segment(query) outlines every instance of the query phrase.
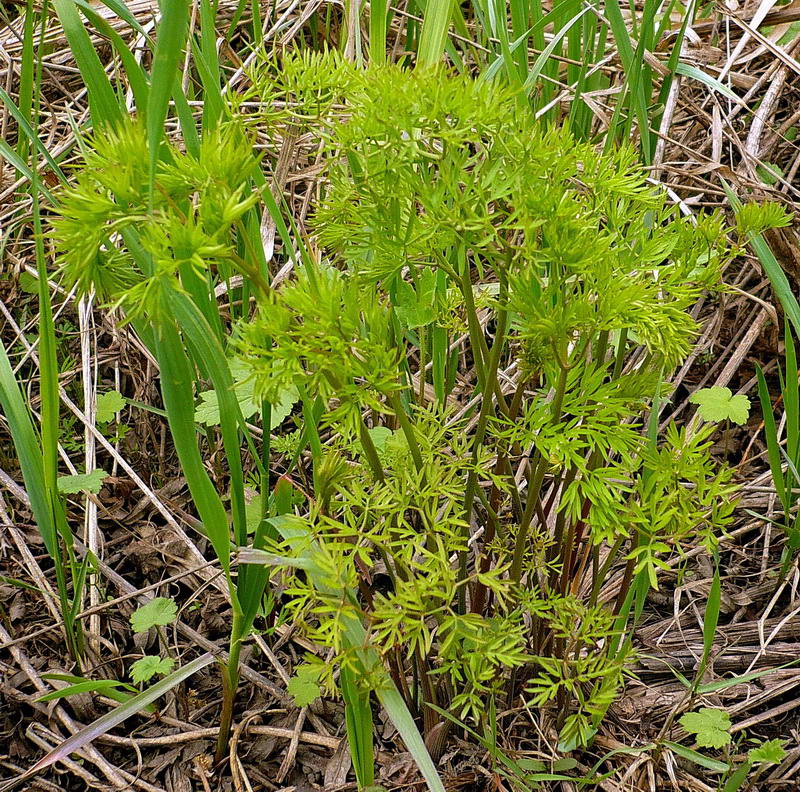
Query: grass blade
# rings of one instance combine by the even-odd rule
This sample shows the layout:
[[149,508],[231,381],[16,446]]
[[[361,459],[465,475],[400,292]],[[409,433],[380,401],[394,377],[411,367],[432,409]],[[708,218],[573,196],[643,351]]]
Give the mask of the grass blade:
[[38,438],[31,418],[13,372],[5,347],[0,344],[0,403],[12,436],[20,467],[33,514],[48,553],[52,556],[58,552],[57,537],[49,493],[45,484],[43,460]]
[[219,495],[206,470],[198,447],[194,417],[194,373],[183,344],[175,327],[165,323],[155,343],[161,374],[161,389],[173,440],[186,480],[207,535],[226,575],[230,576],[230,534],[227,515]]
[[29,778],[91,742],[99,736],[106,733],[159,698],[185,680],[213,662],[214,656],[210,653],[205,653],[167,676],[130,700],[102,716],[66,740],[60,745],[41,759],[22,776],[20,780]]
[[417,53],[417,67],[423,68],[432,66],[439,62],[445,49],[445,43],[452,13],[453,4],[452,0],[427,0]]
[[221,425],[224,447],[229,469],[232,510],[236,541],[241,545],[246,543],[247,534],[244,495],[244,478],[241,461],[238,426],[245,426],[239,402],[234,391],[234,384],[227,358],[221,345],[196,305],[184,294],[177,292],[171,295],[174,314],[195,356],[204,360],[219,400]]
[[721,773],[729,771],[729,764],[715,760],[700,753],[674,742],[669,741],[665,741],[665,745],[671,750],[679,756],[691,762],[714,772]]
[[88,680],[72,684],[60,689],[52,691],[36,698],[36,702],[44,702],[68,697],[72,695],[88,692],[107,692],[107,689],[117,688],[125,686],[124,683],[114,680]]
[[86,6],[81,0],[76,0],[83,10],[87,18],[97,30],[109,39],[120,59],[132,91],[137,108],[146,108],[149,91],[149,85],[147,75],[128,47],[124,40],[110,24],[90,6]]
[[200,0],[200,18],[201,28],[199,48],[193,47],[196,62],[203,86],[203,132],[216,128],[225,111],[225,105],[221,90],[221,75],[219,59],[216,43],[217,35],[215,24],[216,8],[210,0]]
[[703,653],[695,679],[695,686],[699,684],[707,667],[716,633],[719,618],[721,597],[721,585],[718,562],[715,567],[712,583],[707,600],[703,624]]
[[21,136],[28,140],[46,161],[54,173],[62,183],[66,183],[66,179],[60,167],[35,132],[22,111],[16,104],[8,93],[0,86],[0,101],[5,105],[12,116],[18,123]]
[[[762,234],[752,235],[749,242],[759,259],[771,283],[788,319],[794,327],[795,336],[800,337],[800,306],[786,275],[778,263]],[[722,184],[732,208],[737,212],[741,209],[742,203],[727,183],[721,179]]]
[[798,369],[796,349],[790,325],[786,322],[784,335],[785,343],[785,365],[784,404],[786,419],[787,447],[787,453],[791,461],[796,467],[800,467],[800,383],[798,379]]
[[704,84],[739,105],[745,106],[741,99],[727,86],[696,67],[683,63],[679,63],[675,69],[676,73],[696,80]]
[[572,17],[553,37],[549,44],[545,47],[532,66],[525,81],[523,88],[525,92],[529,94],[535,86],[543,70],[553,53],[560,44],[569,31],[590,9],[586,7]]
[[[33,181],[34,175],[32,170],[24,158],[20,157],[19,153],[12,148],[4,139],[0,139],[0,156],[16,169],[19,173],[30,181]],[[56,203],[52,196],[47,189],[42,186],[40,189],[41,194],[48,198],[51,204],[55,205]]]
[[369,694],[359,687],[356,674],[353,669],[343,665],[340,675],[340,685],[345,706],[346,729],[355,772],[360,789],[374,785],[374,753],[372,732],[373,728],[372,712],[369,701]]
[[151,72],[151,85],[147,103],[146,124],[150,156],[150,173],[151,187],[154,181],[161,141],[164,133],[164,122],[167,115],[169,100],[177,82],[180,62],[188,30],[188,16],[189,4],[184,0],[163,0],[161,5],[162,15],[159,27]]
[[758,383],[758,392],[764,424],[764,431],[767,444],[767,453],[774,486],[785,513],[788,513],[789,503],[787,498],[782,467],[781,456],[777,433],[777,428],[773,408],[766,381],[760,366],[756,366],[756,371]]
[[73,0],[53,0],[53,4],[77,64],[87,88],[92,122],[95,127],[114,124],[122,121],[122,113],[117,97],[78,12]]
[[369,55],[370,64],[375,65],[383,65],[386,61],[387,33],[387,20],[388,12],[386,0],[371,0],[370,4]]

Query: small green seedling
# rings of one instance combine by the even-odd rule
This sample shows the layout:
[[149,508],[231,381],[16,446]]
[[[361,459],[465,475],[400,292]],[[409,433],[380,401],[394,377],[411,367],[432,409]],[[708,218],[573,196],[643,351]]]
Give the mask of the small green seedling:
[[[774,486],[783,510],[783,526],[788,538],[782,555],[781,576],[786,574],[800,544],[800,515],[796,508],[800,483],[800,391],[796,347],[791,327],[787,320],[785,327],[785,365],[780,373],[781,391],[778,403],[783,403],[783,421],[777,422],[766,379],[760,367],[756,370],[758,381],[758,392],[762,411],[769,463]],[[778,428],[782,423],[785,443],[779,435]]]
[[775,738],[762,743],[751,749],[748,754],[748,759],[751,763],[772,764],[779,764],[786,756],[786,751],[784,745],[784,740]]
[[744,394],[734,395],[728,387],[715,386],[699,390],[690,396],[689,401],[694,404],[698,405],[698,413],[703,420],[710,422],[719,422],[728,420],[738,425],[744,424],[749,417],[750,401]]
[[108,423],[115,419],[116,415],[125,407],[126,401],[122,394],[115,390],[112,390],[101,394],[96,398],[95,418],[98,423]]
[[132,628],[135,633],[145,632],[154,627],[170,625],[177,618],[177,605],[172,598],[156,597],[138,608],[130,617],[130,621]]
[[694,735],[698,746],[710,748],[721,748],[729,744],[732,738],[730,733],[731,723],[730,716],[724,710],[705,707],[696,712],[684,714],[679,721],[682,727],[689,733]]
[[76,494],[85,491],[94,494],[98,494],[102,487],[104,480],[109,476],[103,469],[96,469],[89,473],[59,476],[57,482],[59,494]]
[[[135,633],[143,633],[155,627],[163,641],[160,628],[171,624],[177,617],[177,605],[172,598],[156,597],[138,608],[130,617],[131,627]],[[156,655],[146,655],[132,664],[130,671],[133,682],[140,685],[147,682],[155,676],[163,676],[170,673],[174,666],[174,660],[169,657],[163,657]]]
[[753,789],[758,776],[767,767],[781,763],[786,755],[783,740],[773,739],[761,743],[750,749],[744,762],[731,772],[721,789],[721,792],[738,792],[742,789]]
[[151,655],[145,655],[131,665],[130,672],[131,678],[135,684],[141,684],[147,682],[155,676],[163,676],[171,672],[174,666],[174,661],[170,658]]
[[295,675],[288,681],[287,690],[292,697],[298,707],[303,707],[307,706],[320,697],[322,693],[319,681],[320,671],[321,670],[319,664],[314,664],[306,663],[299,666],[295,669]]

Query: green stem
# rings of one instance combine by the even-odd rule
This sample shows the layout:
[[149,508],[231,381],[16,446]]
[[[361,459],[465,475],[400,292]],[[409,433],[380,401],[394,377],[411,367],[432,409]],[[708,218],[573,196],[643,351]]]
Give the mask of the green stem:
[[[528,534],[546,470],[546,462],[537,451],[533,468],[533,475],[528,487],[528,494],[525,511],[517,533],[510,572],[511,579],[516,583],[520,582],[525,551]],[[557,423],[560,419],[566,387],[568,369],[567,365],[562,365],[553,401],[552,422]]]
[[488,355],[485,348],[486,344],[477,314],[469,268],[464,252],[464,259],[460,281],[461,289],[464,299],[472,352],[480,389],[483,394],[488,392],[485,386],[486,374],[486,362]]
[[599,571],[594,576],[593,586],[590,597],[590,607],[596,605],[601,586],[611,568],[624,541],[624,537],[621,536],[616,539]]
[[377,480],[381,482],[385,482],[385,475],[378,453],[365,422],[362,418],[359,424],[359,434],[361,445],[368,463]]
[[420,356],[419,363],[419,381],[417,399],[419,405],[422,406],[425,404],[425,392],[426,376],[425,372],[427,361],[427,327],[419,327],[419,352]]
[[[505,342],[507,319],[507,311],[502,309],[498,311],[495,339],[488,357],[486,370],[483,383],[482,398],[478,421],[472,444],[472,466],[466,483],[464,502],[464,530],[468,539],[476,490],[478,483],[478,459],[490,417],[493,412],[493,395],[498,384],[498,372],[501,355]],[[463,583],[467,576],[467,550],[459,552],[459,583]],[[466,586],[462,585],[459,589],[459,613],[466,614]],[[501,297],[506,285],[501,281]]]
[[242,615],[235,605],[232,624],[228,662],[223,667],[222,677],[223,685],[223,698],[219,732],[216,745],[215,760],[216,764],[220,764],[227,754],[233,717],[233,711],[239,679],[239,663],[241,648],[241,643],[244,637],[242,633]]
[[611,376],[612,380],[616,380],[620,375],[624,361],[627,343],[628,332],[627,329],[622,329],[620,332],[617,348],[614,368]]
[[416,469],[418,472],[422,469],[423,463],[421,452],[416,437],[413,426],[410,421],[397,393],[392,391],[388,397],[391,406],[399,423],[409,447]]

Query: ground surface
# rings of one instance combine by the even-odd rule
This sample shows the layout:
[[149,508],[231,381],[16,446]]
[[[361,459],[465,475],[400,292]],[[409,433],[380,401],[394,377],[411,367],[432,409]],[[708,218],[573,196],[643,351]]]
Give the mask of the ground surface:
[[[183,605],[177,623],[163,634],[170,647],[224,645],[228,621],[219,575],[190,540],[195,519],[160,417],[142,410],[126,409],[122,431],[86,431],[80,405],[84,389],[115,389],[144,405],[158,404],[157,371],[129,329],[116,325],[109,315],[54,289],[62,365],[64,453],[79,468],[88,452],[113,473],[95,498],[71,497],[72,525],[98,548],[101,561],[85,614],[95,677],[123,677],[127,657],[142,650],[126,626],[141,595],[173,596]],[[676,393],[661,418],[689,420],[695,410],[687,398],[700,387],[720,384],[749,395],[755,404],[747,425],[720,430],[714,454],[735,467],[743,492],[736,527],[722,544],[722,613],[706,681],[750,674],[739,684],[705,695],[702,702],[728,710],[737,739],[782,738],[788,742],[786,759],[763,773],[753,788],[778,791],[800,789],[800,670],[791,663],[800,657],[800,577],[795,566],[783,582],[777,578],[783,535],[768,520],[777,504],[769,473],[755,388],[756,363],[775,384],[783,318],[758,259],[743,257],[726,272],[727,295],[695,306],[704,330],[691,358],[676,376]],[[307,646],[282,625],[275,634],[255,639],[248,656],[237,714],[231,773],[213,774],[210,759],[219,707],[219,676],[213,665],[195,677],[155,718],[130,721],[24,787],[55,792],[113,787],[147,790],[348,789],[349,758],[343,735],[341,704],[323,701],[298,711],[284,692],[287,678]],[[735,9],[707,7],[689,39],[683,60],[730,85],[746,103],[738,104],[686,76],[671,93],[651,176],[667,185],[686,212],[724,204],[720,177],[753,194],[797,206],[800,152],[794,136],[800,122],[800,32],[796,31],[797,5],[743,4]],[[48,749],[108,709],[109,700],[87,694],[62,702],[34,703],[35,696],[52,688],[40,675],[69,669],[52,593],[52,570],[27,506],[9,436],[0,422],[0,779],[15,779]],[[580,774],[616,748],[642,746],[656,739],[687,705],[686,692],[671,669],[690,675],[702,651],[702,619],[712,573],[710,559],[698,551],[662,576],[660,590],[651,594],[637,639],[641,659],[624,697],[613,708],[591,750],[577,757]],[[30,203],[22,176],[0,161],[1,329],[6,348],[29,349],[28,377],[34,374],[37,303],[31,284]],[[44,142],[50,152],[69,159],[77,148],[72,128],[86,117],[85,94],[60,28],[53,19],[43,78]],[[616,753],[597,769],[610,775],[599,785],[605,790],[714,790],[714,778],[672,754]],[[484,751],[454,735],[439,762],[449,790],[503,789]],[[314,179],[313,154],[300,146],[274,153],[285,194],[301,227]],[[388,724],[380,734],[379,781],[390,789],[420,788],[415,767]],[[287,47],[300,37],[310,15],[327,4],[279,1],[266,41]],[[503,714],[505,747],[521,755],[546,756],[552,749],[546,734],[533,733],[521,712]],[[22,21],[9,6],[0,36],[4,88],[15,94],[20,70]],[[800,233],[791,228],[773,233],[769,240],[795,291],[800,291]],[[239,39],[235,32],[223,50],[236,91]],[[136,1],[129,6],[143,26],[152,20],[156,4]],[[0,126],[6,139],[15,140],[16,123],[7,110],[0,110]],[[226,30],[237,4],[221,0],[217,25]],[[597,125],[607,122],[607,96],[596,96]],[[95,37],[101,60],[113,68],[111,49]],[[132,38],[129,26],[102,9],[122,36]],[[778,167],[781,179],[765,178],[764,162]],[[754,16],[762,33],[745,36]],[[605,68],[620,70],[619,58],[611,55]],[[578,789],[572,782],[552,782],[552,788]]]

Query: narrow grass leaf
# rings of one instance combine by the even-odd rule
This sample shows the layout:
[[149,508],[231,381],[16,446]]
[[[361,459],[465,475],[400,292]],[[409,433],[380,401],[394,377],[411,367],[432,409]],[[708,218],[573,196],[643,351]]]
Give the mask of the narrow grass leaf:
[[229,468],[232,509],[236,539],[239,544],[245,544],[247,535],[244,494],[244,479],[241,461],[238,427],[245,424],[236,394],[228,360],[216,334],[211,330],[197,306],[183,293],[175,292],[171,294],[172,308],[180,327],[197,358],[204,361],[216,392],[220,409],[220,424],[227,463]]
[[370,4],[369,33],[369,59],[371,64],[378,65],[383,65],[386,61],[387,35],[387,20],[388,12],[386,0],[371,0]]
[[727,86],[698,68],[684,63],[679,63],[675,68],[676,73],[698,81],[706,85],[737,104],[742,106],[746,106],[738,96]]
[[550,42],[543,50],[537,58],[530,70],[523,86],[523,90],[529,95],[539,79],[543,69],[550,59],[553,53],[560,44],[569,31],[587,12],[590,8],[586,7],[574,16],[555,34]]
[[[34,30],[37,18],[32,0],[26,0],[26,4],[23,21],[22,56],[19,71],[19,82],[18,86],[19,108],[24,119],[28,124],[33,123],[34,101],[34,67],[36,60],[34,53]],[[28,150],[25,136],[18,136],[17,150],[22,160],[27,159]]]
[[703,627],[703,653],[696,677],[696,684],[700,681],[706,669],[713,646],[719,619],[721,595],[721,584],[718,564],[715,564],[714,574],[705,609]]
[[79,0],[75,0],[82,8],[87,18],[97,30],[101,32],[111,43],[121,61],[138,109],[146,108],[149,91],[148,76],[129,48],[120,34],[99,14],[90,6]]
[[[789,320],[794,328],[795,335],[800,337],[800,304],[797,299],[785,273],[778,263],[762,234],[752,235],[749,242],[758,257]],[[721,179],[722,186],[734,211],[738,212],[742,206],[741,202],[725,180]]]
[[785,368],[784,405],[786,418],[787,452],[790,459],[796,467],[800,467],[800,382],[798,378],[798,366],[796,349],[790,325],[786,321],[784,330],[785,350]]
[[360,788],[368,787],[374,784],[374,771],[375,763],[372,732],[373,728],[372,712],[369,700],[369,692],[358,686],[358,678],[353,669],[345,665],[341,668],[340,685],[345,708],[346,729],[356,777]]
[[28,121],[24,114],[16,104],[8,93],[0,86],[0,100],[7,108],[12,117],[17,121],[20,131],[46,161],[54,173],[62,183],[66,183],[66,178],[57,162],[53,158],[48,150],[44,145]]
[[164,133],[164,122],[167,115],[169,100],[177,83],[180,63],[187,34],[189,3],[184,0],[163,0],[161,7],[162,14],[159,26],[151,73],[151,84],[146,113],[146,125],[150,156],[150,173],[151,187],[154,181],[161,141]]
[[124,683],[114,680],[85,680],[45,694],[36,698],[35,701],[40,702],[44,702],[64,698],[86,692],[105,693],[109,689],[113,688],[124,687]]
[[715,760],[691,749],[674,742],[669,741],[665,741],[665,745],[671,750],[679,756],[691,762],[714,772],[721,773],[727,772],[730,768],[729,764]]
[[[120,0],[100,0],[100,2],[131,27],[136,32],[145,38],[148,43],[152,43],[149,37],[149,33],[141,24],[125,3]],[[74,2],[84,10],[93,10],[91,5],[84,0],[74,0]]]
[[122,113],[115,92],[103,67],[96,50],[75,6],[74,0],[53,0],[53,5],[60,21],[76,62],[87,88],[93,126],[112,125],[122,120]]
[[701,694],[712,693],[761,678],[798,664],[800,660],[794,660],[776,667],[753,672],[723,680],[713,682],[698,686],[697,692]]
[[778,443],[777,428],[772,403],[765,378],[760,366],[756,366],[759,399],[761,404],[768,458],[774,486],[785,512],[789,507],[784,480],[779,442]]
[[748,760],[740,766],[730,775],[722,788],[721,792],[737,792],[742,786],[751,772],[752,770],[752,765]]
[[66,740],[31,767],[22,777],[27,779],[58,761],[66,758],[71,754],[106,733],[156,700],[185,680],[213,662],[214,654],[206,653],[185,665],[120,706],[102,716]]
[[161,389],[174,444],[188,485],[206,533],[227,576],[230,571],[230,534],[227,515],[219,495],[207,472],[198,447],[193,411],[193,371],[183,344],[175,327],[165,322],[155,343],[161,374]]
[[445,792],[445,788],[439,776],[437,769],[417,728],[413,718],[400,694],[387,677],[387,686],[376,690],[377,697],[400,735],[432,792]]
[[452,13],[453,0],[427,0],[425,8],[417,53],[417,67],[423,68],[432,66],[439,62],[445,49],[445,43]]
[[221,91],[221,72],[217,48],[216,13],[216,5],[212,4],[212,0],[200,0],[200,48],[193,47],[196,62],[203,87],[203,131],[206,132],[215,128],[224,114],[226,105]]
[[[28,164],[4,139],[0,139],[0,155],[23,176],[32,182],[34,179],[34,174]],[[52,194],[44,185],[40,185],[39,191],[49,202],[53,206],[57,205],[57,202]]]
[[48,553],[53,557],[58,553],[57,533],[50,501],[49,491],[45,483],[43,462],[41,449],[35,428],[16,380],[4,346],[0,345],[0,403],[11,433],[20,467],[34,517]]

